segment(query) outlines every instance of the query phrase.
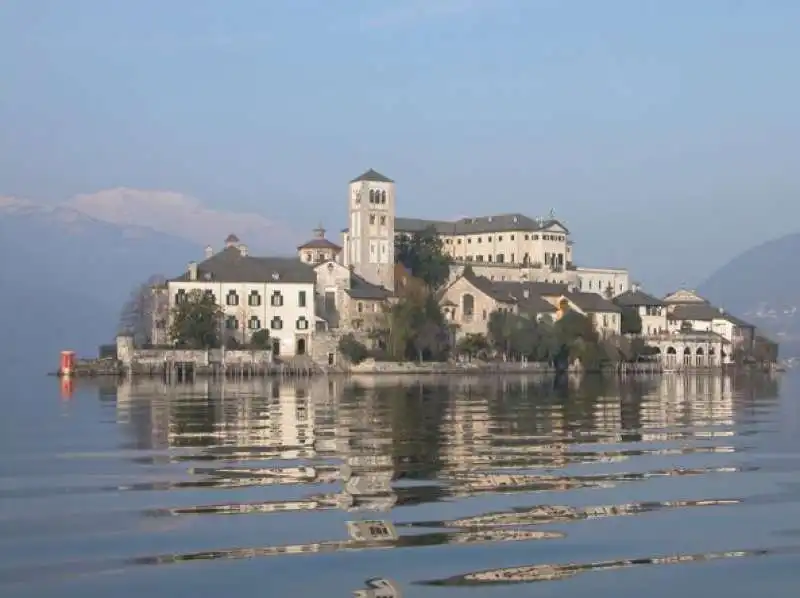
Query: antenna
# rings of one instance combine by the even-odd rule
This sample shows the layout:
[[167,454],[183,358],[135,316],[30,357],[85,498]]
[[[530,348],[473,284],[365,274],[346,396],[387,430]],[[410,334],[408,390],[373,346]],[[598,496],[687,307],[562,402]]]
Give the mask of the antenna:
[[549,219],[553,220],[554,218],[555,220],[555,212],[554,208],[551,208],[549,212]]

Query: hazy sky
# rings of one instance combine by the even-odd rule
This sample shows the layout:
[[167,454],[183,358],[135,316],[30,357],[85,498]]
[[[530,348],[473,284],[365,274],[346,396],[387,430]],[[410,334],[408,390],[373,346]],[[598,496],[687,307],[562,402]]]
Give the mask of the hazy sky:
[[572,230],[577,261],[586,265],[628,265],[635,277],[660,290],[700,279],[744,248],[800,228],[800,74],[800,1],[789,0],[0,0],[0,193],[51,201],[115,186],[166,189],[190,193],[213,207],[260,212],[304,234],[321,219],[333,230],[345,226],[346,182],[371,166],[398,181],[399,215],[438,218],[518,211],[534,216],[553,208]]

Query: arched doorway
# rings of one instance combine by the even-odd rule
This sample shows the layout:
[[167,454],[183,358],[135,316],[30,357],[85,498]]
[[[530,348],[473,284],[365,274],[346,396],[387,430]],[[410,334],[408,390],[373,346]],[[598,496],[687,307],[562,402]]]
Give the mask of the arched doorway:
[[705,367],[705,358],[704,351],[702,347],[697,347],[695,354],[695,362],[697,367]]
[[280,339],[276,338],[272,338],[272,349],[273,357],[278,357],[280,354]]
[[295,350],[296,355],[306,355],[306,338],[301,337],[296,340],[296,352]]

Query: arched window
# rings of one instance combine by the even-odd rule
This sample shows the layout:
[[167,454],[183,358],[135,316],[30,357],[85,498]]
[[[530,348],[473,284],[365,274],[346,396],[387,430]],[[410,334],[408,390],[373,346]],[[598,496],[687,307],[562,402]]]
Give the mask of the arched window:
[[465,317],[471,318],[474,314],[474,302],[475,304],[474,295],[467,293],[462,296],[462,312]]
[[381,196],[381,204],[386,204],[386,192],[387,191],[383,190],[380,192]]
[[261,297],[258,291],[252,290],[254,291],[250,291],[248,298],[248,305],[253,306],[251,307],[256,307],[261,305]]
[[238,295],[235,290],[231,290],[227,293],[226,300],[226,304],[229,306],[239,306],[239,299]]
[[369,196],[369,202],[371,203],[375,203],[376,199],[375,195],[376,195],[374,189],[370,189]]

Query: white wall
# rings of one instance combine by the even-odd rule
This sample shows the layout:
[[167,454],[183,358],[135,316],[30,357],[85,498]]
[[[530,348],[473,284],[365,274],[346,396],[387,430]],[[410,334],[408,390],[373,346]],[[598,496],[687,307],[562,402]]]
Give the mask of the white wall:
[[608,268],[594,268],[578,267],[576,270],[580,290],[584,292],[591,292],[603,295],[609,284],[613,290],[613,296],[616,296],[629,290],[630,286],[628,271],[624,269]]
[[[217,304],[221,307],[225,318],[232,316],[237,318],[239,325],[238,329],[234,331],[224,328],[224,334],[235,337],[238,342],[246,341],[256,329],[249,329],[248,322],[253,315],[260,320],[260,327],[268,330],[271,338],[280,339],[280,355],[295,355],[297,337],[307,338],[305,351],[310,353],[310,338],[315,326],[314,291],[314,283],[291,283],[281,282],[259,283],[233,283],[198,281],[169,282],[169,302],[170,310],[174,307],[176,294],[182,289],[188,293],[192,290],[211,291],[215,296]],[[251,291],[255,291],[261,296],[261,304],[257,306],[249,306],[248,299]],[[227,305],[226,297],[230,291],[235,291],[239,297],[239,306]],[[274,292],[279,292],[283,298],[283,306],[273,306],[270,301]],[[272,319],[278,317],[282,323],[282,329],[272,329]],[[299,306],[299,295],[300,291],[305,291],[305,306]],[[308,327],[304,329],[298,328],[299,319],[304,317]]]

